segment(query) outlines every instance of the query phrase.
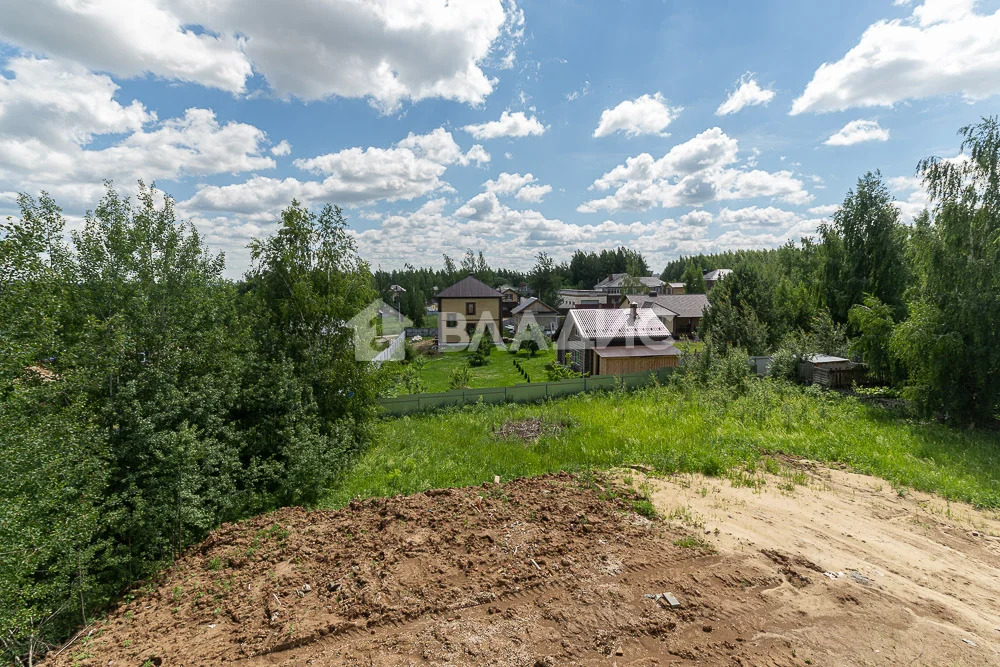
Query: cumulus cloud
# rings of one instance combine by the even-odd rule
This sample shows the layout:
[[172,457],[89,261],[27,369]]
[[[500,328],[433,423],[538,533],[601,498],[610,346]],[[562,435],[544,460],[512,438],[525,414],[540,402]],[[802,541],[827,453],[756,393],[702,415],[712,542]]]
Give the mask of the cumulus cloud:
[[88,145],[96,135],[137,131],[156,118],[156,114],[148,111],[137,99],[125,106],[114,99],[118,86],[106,75],[93,74],[81,66],[28,57],[16,57],[7,62],[5,66],[13,75],[10,79],[0,75],[0,131],[3,135],[33,138],[50,146]]
[[496,84],[481,68],[494,50],[504,50],[506,61],[513,63],[513,50],[523,33],[523,14],[512,0],[470,0],[458,3],[429,2],[401,3],[382,0],[360,3],[347,0],[301,3],[291,12],[283,3],[248,3],[237,0],[160,2],[156,0],[65,2],[58,0],[0,0],[0,39],[37,53],[75,61],[89,68],[122,77],[150,75],[241,93],[247,89],[247,82],[257,71],[278,96],[314,100],[331,96],[366,97],[385,110],[395,109],[401,101],[437,97],[480,105]]
[[[137,176],[152,180],[176,180],[185,177],[273,169],[275,161],[265,153],[267,134],[253,125],[235,122],[221,123],[211,109],[190,108],[182,116],[160,120],[135,99],[127,105],[114,98],[119,87],[107,76],[90,73],[79,65],[34,58],[14,58],[6,64],[14,76],[0,78],[0,191],[48,191],[69,208],[91,206],[103,190],[104,179],[116,180],[126,193],[134,186]],[[96,137],[104,138],[99,147],[94,147]]]
[[717,127],[705,131],[690,140],[674,146],[662,158],[654,159],[648,152],[632,157],[594,181],[590,189],[599,191],[614,190],[611,195],[582,203],[577,210],[583,212],[626,210],[647,210],[654,207],[700,206],[712,201],[773,197],[788,203],[803,204],[812,199],[800,180],[789,171],[770,172],[736,166],[739,143]]
[[959,94],[969,100],[985,99],[1000,92],[1000,11],[987,15],[975,14],[973,0],[928,0],[915,8],[910,18],[878,21],[865,30],[858,43],[838,61],[821,64],[801,95],[793,102],[791,113],[838,111],[858,107],[892,106],[900,101],[949,94]]
[[307,204],[328,201],[354,205],[383,201],[409,200],[436,192],[451,190],[450,186],[441,178],[450,164],[464,165],[489,159],[489,155],[478,144],[464,154],[448,130],[438,128],[429,133],[418,135],[412,133],[389,148],[373,147],[354,147],[331,153],[293,160],[293,166],[324,178],[320,180],[303,180],[293,177],[281,179],[257,176],[241,183],[219,186],[203,186],[183,204],[186,209],[249,213],[275,211],[295,198]]
[[603,137],[620,131],[631,137],[643,134],[661,134],[682,110],[682,107],[670,107],[661,92],[651,95],[645,94],[633,100],[625,100],[612,109],[605,109],[601,114],[598,125],[593,134],[594,137]]
[[747,73],[742,76],[736,89],[729,94],[727,98],[717,109],[715,113],[718,116],[733,114],[748,106],[767,105],[775,95],[775,91],[762,88],[757,82],[753,74]]
[[860,119],[849,122],[823,143],[830,146],[846,146],[869,141],[889,141],[889,131],[882,128],[876,120],[867,120]]
[[540,203],[546,195],[552,191],[552,187],[546,184],[544,185],[527,185],[518,190],[515,196],[518,200],[533,203]]
[[522,137],[532,135],[541,135],[545,132],[546,128],[535,116],[527,117],[524,112],[512,112],[504,110],[499,120],[478,124],[465,125],[462,129],[477,139],[486,140],[504,137]]
[[821,205],[812,207],[806,210],[811,214],[822,217],[830,217],[840,209],[840,205],[836,204],[829,204],[825,205]]
[[512,194],[537,179],[531,174],[524,174],[503,172],[495,179],[491,179],[483,183],[484,191],[500,194]]
[[289,155],[291,153],[292,147],[290,143],[286,140],[282,140],[276,145],[271,148],[270,151],[272,155],[280,157]]

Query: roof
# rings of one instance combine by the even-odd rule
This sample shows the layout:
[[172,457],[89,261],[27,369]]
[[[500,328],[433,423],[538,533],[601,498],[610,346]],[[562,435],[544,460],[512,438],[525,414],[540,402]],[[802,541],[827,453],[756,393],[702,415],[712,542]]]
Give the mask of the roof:
[[665,340],[663,341],[654,341],[641,346],[625,346],[603,347],[594,348],[599,357],[606,358],[643,357],[670,356],[679,356],[682,354],[680,350],[674,346],[671,342]]
[[[629,278],[629,274],[625,273],[613,273],[610,277],[606,278],[595,285],[595,289],[610,288],[621,287],[627,278]],[[665,284],[659,277],[651,276],[639,276],[634,279],[638,279],[640,283],[647,287],[659,287]]]
[[654,303],[675,313],[677,317],[685,318],[702,317],[708,308],[708,297],[704,294],[675,294],[654,296],[640,295],[627,295],[622,298],[634,301],[645,307],[649,307]]
[[684,282],[668,282],[667,284],[672,288],[685,287],[686,283]]
[[568,288],[558,290],[557,294],[561,296],[587,296],[602,297],[606,296],[604,293],[598,290],[586,289],[572,289]]
[[845,358],[823,354],[815,354],[817,355],[812,355],[806,358],[806,361],[814,364],[831,363],[837,363],[850,362],[850,360]]
[[707,281],[717,281],[724,278],[729,275],[733,271],[730,269],[716,269],[708,272],[703,275],[703,279]]
[[635,322],[630,322],[631,308],[620,308],[618,309],[571,309],[567,317],[567,324],[573,322],[584,339],[608,339],[639,336],[669,338],[671,333],[650,308],[637,308]]
[[501,296],[500,292],[479,280],[471,274],[435,295],[435,298],[461,298],[465,297],[478,298],[497,298]]
[[541,306],[545,309],[554,313],[560,312],[543,302],[542,302],[536,297],[530,297],[522,300],[519,304],[511,310],[511,314],[517,314],[525,310],[537,302]]

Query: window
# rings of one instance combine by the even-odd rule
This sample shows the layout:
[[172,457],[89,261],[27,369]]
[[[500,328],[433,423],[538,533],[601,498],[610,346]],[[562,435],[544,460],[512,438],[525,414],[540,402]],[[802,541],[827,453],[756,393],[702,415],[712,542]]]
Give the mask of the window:
[[457,314],[453,313],[448,313],[446,321],[446,327],[453,328],[457,326]]
[[476,302],[466,302],[466,315],[476,315]]

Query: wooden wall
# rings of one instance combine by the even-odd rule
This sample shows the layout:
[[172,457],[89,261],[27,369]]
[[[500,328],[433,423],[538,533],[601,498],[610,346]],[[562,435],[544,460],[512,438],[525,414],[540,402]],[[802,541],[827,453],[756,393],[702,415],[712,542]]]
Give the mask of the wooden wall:
[[637,372],[651,371],[667,367],[676,367],[678,363],[678,356],[654,356],[650,357],[631,357],[609,358],[600,358],[596,375],[618,375]]

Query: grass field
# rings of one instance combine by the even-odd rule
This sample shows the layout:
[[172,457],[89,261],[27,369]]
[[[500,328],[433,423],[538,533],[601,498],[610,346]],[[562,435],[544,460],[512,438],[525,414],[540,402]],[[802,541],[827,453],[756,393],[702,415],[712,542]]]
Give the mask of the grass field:
[[[732,478],[735,483],[754,484],[756,470],[777,465],[774,454],[791,454],[819,461],[845,463],[855,470],[885,478],[904,494],[907,486],[988,507],[1000,507],[1000,434],[992,430],[957,430],[938,424],[913,421],[835,393],[824,393],[772,380],[753,381],[742,396],[726,390],[679,386],[653,387],[632,393],[583,394],[567,399],[532,405],[479,406],[381,421],[375,425],[374,445],[360,456],[353,468],[325,497],[326,506],[341,506],[354,497],[406,494],[437,487],[460,486],[530,475],[643,463],[661,472],[694,471]],[[533,443],[493,435],[506,423],[534,417],[544,422],[543,434]]]
[[[528,374],[532,382],[547,381],[545,366],[555,359],[555,350],[539,351],[532,358],[525,350],[514,355],[494,347],[488,365],[479,367],[471,367],[469,388],[498,387],[524,383],[524,379],[514,366],[512,362],[515,357]],[[445,352],[436,357],[428,357],[421,374],[427,392],[441,392],[450,390],[450,382],[455,368],[466,364],[470,355],[467,351]]]

